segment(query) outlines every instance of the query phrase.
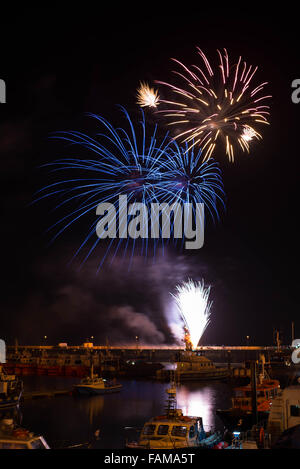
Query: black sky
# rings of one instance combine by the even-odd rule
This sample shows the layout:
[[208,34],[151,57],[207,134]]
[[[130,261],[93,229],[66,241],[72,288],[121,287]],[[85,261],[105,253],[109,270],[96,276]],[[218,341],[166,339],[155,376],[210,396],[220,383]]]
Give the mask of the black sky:
[[[21,343],[39,343],[46,333],[51,343],[65,340],[71,343],[81,343],[88,335],[94,335],[98,344],[107,337],[112,341],[127,341],[149,328],[143,339],[148,342],[151,334],[156,342],[173,340],[166,321],[170,289],[183,279],[204,277],[212,286],[213,311],[211,324],[203,337],[203,344],[244,344],[246,335],[250,335],[252,344],[272,343],[272,328],[282,329],[285,343],[290,342],[290,321],[295,320],[296,332],[300,332],[298,305],[297,222],[298,214],[300,105],[291,102],[291,81],[300,77],[299,36],[299,12],[276,10],[264,12],[249,5],[239,10],[225,6],[208,12],[189,2],[187,9],[177,9],[173,3],[151,4],[151,13],[138,15],[139,9],[132,7],[105,7],[95,10],[92,3],[83,10],[63,10],[57,7],[10,11],[0,18],[1,32],[0,78],[7,84],[7,104],[0,104],[1,202],[2,277],[0,336],[12,342],[16,336]],[[169,252],[154,265],[143,263],[138,259],[130,272],[120,263],[95,275],[96,259],[91,259],[79,273],[75,266],[68,267],[68,261],[84,236],[80,224],[49,248],[45,230],[49,224],[49,206],[28,206],[43,179],[38,165],[62,156],[62,147],[49,142],[49,132],[61,130],[86,130],[90,128],[84,113],[93,111],[106,117],[117,125],[122,123],[115,105],[120,103],[135,113],[135,90],[140,80],[166,79],[170,76],[172,56],[189,65],[196,60],[196,46],[200,46],[211,58],[217,48],[226,47],[233,58],[241,55],[249,62],[259,66],[260,77],[270,82],[271,104],[271,126],[265,129],[263,141],[255,145],[250,157],[241,154],[233,166],[219,153],[227,199],[227,211],[217,227],[208,226],[204,247],[196,253]]]

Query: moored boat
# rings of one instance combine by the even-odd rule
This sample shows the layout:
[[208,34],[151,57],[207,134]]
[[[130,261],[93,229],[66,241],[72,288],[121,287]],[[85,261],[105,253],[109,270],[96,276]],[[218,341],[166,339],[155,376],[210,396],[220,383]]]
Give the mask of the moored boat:
[[13,419],[3,419],[0,423],[0,449],[50,449],[47,443],[44,438],[33,433],[21,427],[16,426],[13,421]]
[[109,381],[105,379],[100,377],[96,374],[93,373],[93,367],[92,365],[90,375],[82,379],[80,383],[73,386],[74,391],[80,394],[85,395],[95,395],[112,393],[121,391],[122,385],[118,383],[114,380]]
[[168,395],[168,399],[166,411],[164,415],[153,417],[146,422],[141,432],[137,441],[126,441],[126,447],[132,449],[176,449],[192,447],[203,448],[212,448],[221,441],[221,433],[212,431],[205,432],[203,422],[201,416],[184,416],[181,409],[177,409],[176,398],[176,388],[173,384],[167,391]]
[[15,375],[5,374],[1,365],[0,366],[0,409],[4,408],[13,407],[18,405],[23,391],[23,386],[22,381],[18,379]]
[[[205,356],[200,356],[191,351],[185,351],[181,356],[181,360],[175,363],[175,378],[177,382],[185,381],[214,380],[220,380],[227,379],[230,373],[228,368],[216,367],[214,363]],[[163,369],[156,372],[157,379],[168,379],[173,371]]]
[[[232,399],[232,408],[223,410],[218,409],[217,414],[222,420],[225,426],[230,429],[235,429],[246,430],[250,429],[253,424],[252,396],[253,392],[250,383],[249,385],[234,388],[234,396]],[[272,399],[276,397],[280,388],[279,380],[270,379],[266,374],[264,378],[261,374],[256,389],[257,413],[258,421],[263,422],[267,420],[272,404]]]

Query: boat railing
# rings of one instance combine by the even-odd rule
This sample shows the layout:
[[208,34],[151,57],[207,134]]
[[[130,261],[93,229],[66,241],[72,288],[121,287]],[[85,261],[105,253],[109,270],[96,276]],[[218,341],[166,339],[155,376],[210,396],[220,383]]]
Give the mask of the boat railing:
[[215,431],[213,427],[214,426],[208,425],[203,425],[203,430],[204,428],[205,433],[214,433]]
[[259,426],[254,426],[250,429],[244,432],[234,432],[234,437],[232,441],[232,448],[240,448],[244,442],[255,442],[259,449],[270,449],[271,445],[271,439],[269,434],[265,430],[263,425],[257,425]]

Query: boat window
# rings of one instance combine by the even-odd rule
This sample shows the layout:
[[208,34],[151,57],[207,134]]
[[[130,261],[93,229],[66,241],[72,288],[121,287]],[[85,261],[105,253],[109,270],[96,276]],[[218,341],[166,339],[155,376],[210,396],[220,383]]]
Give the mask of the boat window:
[[174,436],[185,437],[187,432],[187,428],[186,426],[182,426],[176,425],[175,427],[174,425],[171,433],[173,437]]
[[192,438],[195,436],[195,426],[191,426],[190,429],[189,433],[189,437]]
[[199,432],[203,425],[202,420],[202,418],[200,418],[196,420],[198,421],[196,423],[197,428],[197,432]]
[[168,434],[168,430],[169,426],[167,425],[159,425],[158,427],[157,434],[160,435],[166,435]]
[[294,417],[300,417],[300,406],[296,405],[291,405],[290,408],[290,415]]
[[32,449],[46,449],[44,444],[42,440],[39,438],[37,439],[36,439],[32,441],[31,440],[31,445]]
[[148,435],[153,435],[155,430],[155,425],[148,424],[150,425],[146,425],[143,430],[143,434]]

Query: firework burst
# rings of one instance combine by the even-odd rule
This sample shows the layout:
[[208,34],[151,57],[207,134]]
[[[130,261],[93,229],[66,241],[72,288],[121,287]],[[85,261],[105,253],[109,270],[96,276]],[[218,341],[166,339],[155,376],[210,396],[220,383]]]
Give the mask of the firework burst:
[[188,281],[176,286],[176,293],[170,295],[174,298],[182,318],[184,322],[186,331],[189,335],[189,339],[194,349],[196,348],[210,320],[210,310],[213,302],[209,302],[210,286],[206,288],[204,284],[204,280],[196,282],[190,279]]
[[[125,109],[121,108],[127,121],[128,129],[115,128],[103,117],[91,114],[90,116],[99,122],[103,130],[94,137],[75,131],[58,133],[54,135],[81,153],[73,158],[64,158],[45,165],[55,177],[54,181],[38,191],[35,202],[51,197],[57,200],[54,211],[63,210],[64,214],[47,230],[53,233],[52,242],[84,217],[92,215],[94,220],[74,257],[78,255],[83,249],[88,250],[83,263],[95,249],[102,238],[110,237],[109,245],[100,263],[100,269],[109,252],[112,252],[111,263],[122,245],[124,256],[128,249],[132,260],[137,240],[127,236],[127,228],[130,217],[127,208],[128,204],[142,203],[148,209],[142,213],[151,214],[151,203],[162,204],[162,213],[169,208],[163,206],[178,202],[190,202],[194,209],[195,203],[202,203],[212,217],[218,215],[217,202],[222,199],[222,181],[218,164],[212,161],[201,163],[201,151],[195,155],[193,150],[187,152],[165,134],[161,139],[157,135],[157,125],[152,132],[147,129],[145,117],[142,110],[139,128],[135,128],[129,115]],[[116,210],[113,222],[117,227],[114,236],[107,236],[104,231],[94,240],[99,219],[96,208],[103,203],[113,204]],[[154,250],[160,241],[162,246],[172,238],[176,244],[178,240],[174,235],[174,220],[171,224],[170,239],[165,240],[160,231],[157,237],[151,239]],[[140,232],[149,233],[149,217],[142,215]],[[148,236],[141,236],[141,254],[148,256]],[[126,196],[126,209],[120,205],[120,196]],[[121,228],[120,219],[126,219]],[[88,155],[82,159],[82,151]],[[122,231],[125,225],[126,233]]]
[[265,103],[266,99],[272,96],[262,93],[267,82],[263,82],[259,84],[254,84],[254,77],[258,68],[246,64],[240,56],[236,64],[230,65],[227,50],[218,51],[219,63],[217,71],[213,69],[205,54],[198,47],[198,51],[203,65],[193,65],[189,68],[179,61],[173,58],[181,70],[174,72],[185,85],[178,86],[157,80],[157,83],[167,88],[174,98],[169,100],[159,100],[163,108],[156,112],[163,115],[168,121],[168,125],[176,127],[174,139],[188,143],[190,149],[194,145],[201,146],[205,159],[209,159],[213,154],[216,148],[220,143],[225,146],[226,154],[230,161],[234,162],[234,156],[237,149],[249,153],[250,148],[249,141],[254,139],[260,140],[262,136],[257,129],[258,126],[268,124],[269,108]]
[[153,88],[149,88],[151,87],[146,83],[141,82],[139,87],[137,91],[137,104],[142,107],[152,107],[156,108],[158,106],[159,102],[159,98],[158,91]]

